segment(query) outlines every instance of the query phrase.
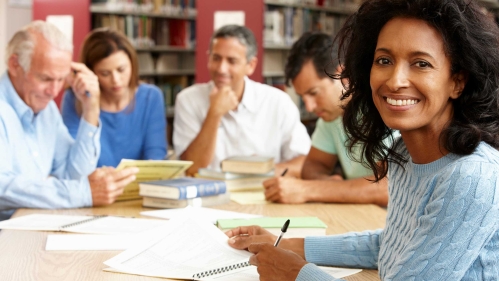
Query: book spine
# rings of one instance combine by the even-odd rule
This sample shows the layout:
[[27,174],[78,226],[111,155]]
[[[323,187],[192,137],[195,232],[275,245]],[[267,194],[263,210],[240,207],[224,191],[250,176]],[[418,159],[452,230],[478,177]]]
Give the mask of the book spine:
[[148,196],[160,198],[176,199],[180,199],[179,196],[179,189],[175,187],[170,187],[158,186],[146,184],[139,184],[140,188],[139,192],[140,196]]
[[214,182],[212,183],[202,183],[194,185],[175,186],[169,186],[167,187],[159,185],[153,185],[145,183],[140,184],[140,196],[163,198],[180,200],[221,194],[226,192],[226,186],[225,182]]
[[179,187],[179,199],[187,199],[199,197],[203,197],[221,194],[226,192],[226,186],[225,182],[214,182],[210,183],[205,183],[194,185],[187,186],[183,186]]

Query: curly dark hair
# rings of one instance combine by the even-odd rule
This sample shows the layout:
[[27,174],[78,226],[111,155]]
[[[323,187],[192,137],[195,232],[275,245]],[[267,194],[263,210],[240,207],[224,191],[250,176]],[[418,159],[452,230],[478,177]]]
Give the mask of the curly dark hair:
[[324,78],[328,76],[328,73],[334,73],[334,71],[338,65],[338,60],[332,60],[332,54],[337,52],[337,48],[333,48],[333,39],[331,36],[324,33],[314,32],[306,32],[293,44],[287,59],[285,67],[285,82],[287,86],[290,86],[290,81],[296,78],[300,72],[304,64],[311,60],[317,73],[320,78]]
[[373,102],[370,84],[370,72],[379,33],[384,25],[390,20],[396,17],[413,18],[423,20],[442,34],[446,55],[450,58],[452,74],[465,73],[468,78],[463,91],[459,97],[452,101],[454,111],[453,118],[439,136],[446,150],[459,155],[470,155],[482,140],[497,149],[499,145],[499,108],[498,99],[499,77],[499,29],[495,23],[483,14],[475,0],[370,0],[363,3],[357,12],[348,19],[338,34],[335,40],[339,41],[339,57],[344,57],[343,70],[341,77],[349,80],[349,85],[341,99],[352,98],[345,107],[343,121],[348,137],[348,144],[350,151],[356,144],[362,148],[363,164],[373,170],[376,182],[387,175],[387,164],[381,164],[391,162],[401,165],[408,160],[383,143],[383,139],[391,137],[391,130],[384,123]]

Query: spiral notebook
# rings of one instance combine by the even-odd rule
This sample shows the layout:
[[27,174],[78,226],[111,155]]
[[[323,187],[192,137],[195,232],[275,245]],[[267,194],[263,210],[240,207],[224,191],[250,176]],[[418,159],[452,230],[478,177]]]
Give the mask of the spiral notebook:
[[30,230],[41,231],[58,231],[78,233],[101,234],[135,234],[144,231],[151,230],[167,223],[163,220],[148,219],[130,218],[110,216],[84,216],[66,215],[44,214],[33,214],[14,218],[0,222],[0,229]]
[[[233,249],[227,243],[228,237],[208,221],[199,220],[193,217],[178,217],[170,220],[169,224],[155,230],[156,237],[152,238],[149,243],[129,249],[103,263],[111,268],[105,268],[104,271],[124,273],[156,277],[189,280],[207,280],[211,279],[230,280],[259,280],[256,268],[249,264],[249,258],[252,254],[246,251]],[[361,270],[355,270],[343,276],[355,273]]]
[[247,251],[232,249],[227,242],[227,236],[215,227],[211,222],[190,216],[172,218],[166,226],[155,229],[156,237],[150,237],[150,243],[133,248],[127,250],[103,263],[112,268],[107,270],[124,273],[167,278],[191,280],[199,280],[214,276],[221,276],[243,270],[249,266],[248,261],[251,254]]

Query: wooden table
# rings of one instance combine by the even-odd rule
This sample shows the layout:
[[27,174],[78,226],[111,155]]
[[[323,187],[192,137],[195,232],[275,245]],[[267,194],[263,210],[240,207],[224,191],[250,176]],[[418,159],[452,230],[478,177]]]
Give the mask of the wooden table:
[[[167,280],[165,279],[105,272],[101,270],[107,266],[102,263],[121,252],[117,251],[45,251],[46,236],[54,232],[8,230],[1,230],[0,235],[0,280],[124,280]],[[220,209],[273,216],[317,216],[328,225],[327,234],[337,234],[352,231],[360,231],[385,227],[386,210],[374,205],[324,204],[312,204],[290,205],[277,204],[261,205],[240,205],[234,202],[216,207]],[[107,207],[59,210],[19,209],[14,216],[20,216],[35,213],[45,213],[91,215],[115,215],[140,217],[139,212],[150,209],[141,207],[141,200],[133,200],[133,201],[119,202]],[[376,270],[364,270],[360,273],[350,276],[346,280],[380,280]]]

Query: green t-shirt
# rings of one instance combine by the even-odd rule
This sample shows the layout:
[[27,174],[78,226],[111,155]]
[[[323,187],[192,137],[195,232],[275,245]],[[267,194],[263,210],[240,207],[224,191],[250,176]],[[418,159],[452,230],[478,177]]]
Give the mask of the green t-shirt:
[[[326,122],[322,119],[318,119],[315,130],[312,136],[312,146],[326,153],[336,155],[345,175],[346,179],[352,179],[364,177],[372,175],[372,171],[362,165],[362,164],[350,159],[347,153],[348,149],[345,144],[347,139],[346,134],[343,128],[342,117],[340,117],[330,122]],[[354,159],[358,159],[361,152],[360,148],[356,149],[354,147]],[[393,136],[395,137],[399,135],[398,131],[396,131]]]

